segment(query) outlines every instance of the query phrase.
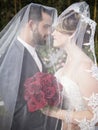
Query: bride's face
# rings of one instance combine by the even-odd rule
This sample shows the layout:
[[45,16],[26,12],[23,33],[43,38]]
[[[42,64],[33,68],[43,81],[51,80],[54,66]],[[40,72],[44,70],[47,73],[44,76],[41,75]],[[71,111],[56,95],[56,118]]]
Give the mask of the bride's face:
[[68,36],[56,30],[52,33],[52,35],[54,39],[53,45],[54,47],[58,47],[59,48],[64,47],[67,42],[67,38]]

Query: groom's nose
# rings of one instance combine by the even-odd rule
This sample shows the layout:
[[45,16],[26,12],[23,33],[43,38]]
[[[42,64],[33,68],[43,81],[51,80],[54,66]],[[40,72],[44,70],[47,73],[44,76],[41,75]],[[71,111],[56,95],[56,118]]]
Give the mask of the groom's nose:
[[56,31],[55,29],[52,33],[52,36],[54,36],[56,32]]

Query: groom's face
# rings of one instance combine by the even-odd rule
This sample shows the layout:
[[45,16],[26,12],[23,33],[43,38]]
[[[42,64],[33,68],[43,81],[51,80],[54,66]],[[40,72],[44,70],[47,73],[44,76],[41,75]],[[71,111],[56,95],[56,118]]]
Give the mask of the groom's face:
[[51,34],[51,29],[52,31],[51,27],[52,23],[52,19],[51,16],[46,13],[43,12],[42,15],[42,20],[36,24],[36,26],[33,32],[33,40],[35,44],[39,44],[42,45],[46,43],[48,36],[52,35]]

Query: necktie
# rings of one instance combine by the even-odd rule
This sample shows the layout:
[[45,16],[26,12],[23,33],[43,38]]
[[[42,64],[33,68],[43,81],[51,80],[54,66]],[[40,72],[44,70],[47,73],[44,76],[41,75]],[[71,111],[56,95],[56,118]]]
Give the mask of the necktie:
[[36,52],[35,50],[34,53],[33,57],[40,71],[42,72],[42,66],[41,61],[40,61]]

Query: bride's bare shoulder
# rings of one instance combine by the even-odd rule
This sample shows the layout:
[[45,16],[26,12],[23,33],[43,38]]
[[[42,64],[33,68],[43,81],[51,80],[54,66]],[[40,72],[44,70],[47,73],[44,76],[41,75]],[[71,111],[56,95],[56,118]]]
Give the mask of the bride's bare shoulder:
[[84,69],[90,70],[91,68],[94,64],[91,60],[82,60],[80,63],[79,67],[80,71],[81,69],[86,70]]

